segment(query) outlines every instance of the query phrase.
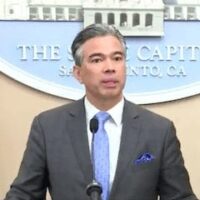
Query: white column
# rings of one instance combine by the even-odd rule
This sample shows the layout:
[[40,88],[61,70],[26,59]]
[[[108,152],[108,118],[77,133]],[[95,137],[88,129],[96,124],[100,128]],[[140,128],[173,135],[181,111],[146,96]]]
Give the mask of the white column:
[[67,6],[64,10],[65,19],[68,20],[69,20],[69,8]]
[[146,12],[145,11],[143,12],[138,13],[140,14],[140,27],[144,28],[145,26],[145,18]]
[[107,25],[107,11],[100,11],[101,14],[102,12],[102,23],[106,23]]
[[55,7],[51,7],[51,11],[52,19],[55,20],[56,20],[56,8]]
[[132,14],[133,13],[129,12],[127,14],[127,19],[128,27],[132,27]]
[[42,21],[43,17],[43,7],[39,6],[41,7],[38,7],[38,11],[39,19],[41,19]]
[[115,23],[116,27],[119,27],[120,25],[120,12],[116,12],[115,15]]

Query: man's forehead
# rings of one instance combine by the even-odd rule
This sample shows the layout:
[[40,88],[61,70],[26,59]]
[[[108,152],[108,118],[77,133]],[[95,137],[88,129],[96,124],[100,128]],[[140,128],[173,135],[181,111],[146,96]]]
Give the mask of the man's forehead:
[[[116,37],[112,35],[107,35],[103,36],[96,36],[92,38],[90,38],[83,43],[83,45],[87,45],[87,44],[91,45],[91,44],[95,45],[96,44],[103,45],[107,45],[113,43],[113,42],[118,43],[121,45],[121,44],[120,40]],[[110,42],[105,43],[105,42],[100,43],[99,41],[101,40],[102,41],[106,40]]]

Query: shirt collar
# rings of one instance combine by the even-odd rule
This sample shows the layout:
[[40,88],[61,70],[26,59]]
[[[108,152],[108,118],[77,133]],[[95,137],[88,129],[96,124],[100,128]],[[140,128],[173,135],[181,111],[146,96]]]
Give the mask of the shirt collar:
[[[113,120],[116,124],[116,125],[120,125],[122,121],[122,116],[124,105],[124,98],[122,98],[120,102],[119,102],[113,107],[107,111],[110,115]],[[84,102],[86,111],[86,115],[87,121],[90,121],[100,110],[96,108],[93,104],[91,104],[87,98],[88,97],[85,97]]]

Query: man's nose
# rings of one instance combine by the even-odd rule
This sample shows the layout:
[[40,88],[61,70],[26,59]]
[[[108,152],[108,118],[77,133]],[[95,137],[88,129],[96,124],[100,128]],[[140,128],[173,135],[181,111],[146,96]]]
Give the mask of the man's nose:
[[109,59],[107,61],[106,59],[105,68],[105,72],[114,72],[115,71],[115,67],[113,61]]

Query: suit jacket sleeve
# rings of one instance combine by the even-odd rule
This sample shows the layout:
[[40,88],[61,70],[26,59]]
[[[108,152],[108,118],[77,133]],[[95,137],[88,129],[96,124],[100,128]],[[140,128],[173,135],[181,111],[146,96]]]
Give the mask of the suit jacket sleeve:
[[180,144],[176,136],[176,132],[173,123],[171,123],[167,131],[163,150],[163,156],[161,160],[161,169],[159,185],[160,199],[163,200],[175,199],[188,200],[192,200],[197,199],[193,193],[190,184],[188,173],[185,167],[184,166],[184,162],[181,151],[180,150]]
[[26,148],[21,165],[19,171],[19,173],[17,177],[11,186],[10,191],[8,192],[6,196],[6,200],[32,200],[32,199],[36,200],[40,200],[45,199],[46,194],[47,180],[46,160],[45,145],[45,140],[44,136],[43,131],[37,118],[35,118],[33,122]]

